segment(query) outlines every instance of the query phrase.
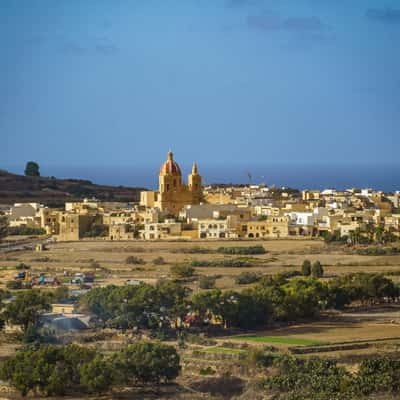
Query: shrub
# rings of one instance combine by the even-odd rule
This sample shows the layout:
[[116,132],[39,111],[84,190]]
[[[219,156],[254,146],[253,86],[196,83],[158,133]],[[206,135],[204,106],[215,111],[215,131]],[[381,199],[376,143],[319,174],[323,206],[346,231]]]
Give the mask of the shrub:
[[90,266],[90,267],[94,269],[98,269],[102,267],[101,266],[99,262],[97,261],[91,261]]
[[186,338],[186,340],[188,343],[200,345],[205,346],[213,346],[217,345],[217,341],[213,340],[215,339],[206,338],[202,335],[194,334],[189,334]]
[[245,284],[249,284],[257,282],[261,279],[261,275],[260,273],[252,272],[243,272],[236,276],[235,277],[235,283],[240,285]]
[[46,233],[45,229],[40,228],[36,228],[24,226],[20,226],[18,227],[8,227],[8,234],[11,235],[28,235],[26,236],[33,235],[45,235]]
[[200,375],[203,376],[211,375],[215,375],[216,371],[210,366],[209,366],[205,368],[201,368],[199,372]]
[[250,364],[255,365],[261,367],[269,367],[273,365],[274,360],[276,357],[276,355],[270,352],[263,349],[254,348],[249,350],[246,355],[246,359]]
[[145,264],[145,261],[143,259],[136,256],[128,256],[125,261],[127,265],[128,264]]
[[23,263],[21,263],[17,265],[16,268],[18,270],[28,270],[32,268],[30,266]]
[[216,281],[215,277],[211,276],[201,276],[199,280],[199,287],[202,289],[211,289],[215,287],[215,281]]
[[376,246],[374,247],[369,247],[358,249],[356,250],[356,254],[361,255],[370,255],[374,256],[389,255],[395,255],[400,254],[400,247],[395,246],[387,247],[381,247]]
[[264,247],[260,245],[255,245],[257,246],[241,247],[221,247],[217,249],[218,254],[219,253],[225,254],[242,255],[248,255],[265,254],[266,252],[265,248]]
[[194,275],[195,268],[189,265],[175,265],[171,267],[171,273],[175,276],[179,278],[186,278],[190,277]]
[[222,260],[209,261],[205,260],[192,260],[190,264],[191,266],[196,267],[226,267],[241,268],[251,266],[251,263],[245,260],[231,259],[224,259]]
[[288,270],[290,271],[283,272],[278,274],[277,277],[284,278],[284,279],[288,279],[293,277],[302,276],[302,273],[300,271],[294,270]]
[[40,257],[32,259],[31,261],[38,262],[49,262],[51,261],[50,257],[46,256],[44,257]]
[[396,398],[400,391],[399,379],[400,369],[400,360],[387,358],[368,358],[362,361],[358,371],[351,374],[333,360],[315,357],[303,359],[281,354],[276,356],[273,363],[278,372],[266,378],[263,386],[273,394],[279,393],[278,399],[302,399],[335,400],[339,399],[352,400],[375,398]]
[[161,257],[158,257],[153,260],[153,264],[156,265],[162,265],[166,264],[166,263],[163,257],[159,256]]
[[14,290],[22,289],[22,283],[21,281],[11,280],[13,281],[8,281],[6,284],[7,289]]

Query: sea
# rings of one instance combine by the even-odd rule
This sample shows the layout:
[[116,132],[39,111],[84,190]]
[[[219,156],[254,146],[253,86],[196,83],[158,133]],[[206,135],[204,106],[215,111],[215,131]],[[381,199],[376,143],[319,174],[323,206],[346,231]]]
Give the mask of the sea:
[[[265,184],[269,186],[286,187],[301,189],[321,189],[334,188],[339,190],[351,188],[370,188],[387,192],[400,191],[400,163],[396,165],[387,165],[359,164],[355,165],[345,164],[336,165],[298,164],[233,165],[199,165],[199,172],[202,176],[204,185],[220,183],[247,184]],[[51,166],[43,165],[41,169],[41,176],[54,176],[58,178],[65,178],[86,179],[98,184],[147,188],[154,189],[158,187],[158,179],[159,165],[91,166]],[[184,165],[180,164],[185,181],[192,165]],[[22,169],[14,168],[8,168],[9,172],[23,173]]]

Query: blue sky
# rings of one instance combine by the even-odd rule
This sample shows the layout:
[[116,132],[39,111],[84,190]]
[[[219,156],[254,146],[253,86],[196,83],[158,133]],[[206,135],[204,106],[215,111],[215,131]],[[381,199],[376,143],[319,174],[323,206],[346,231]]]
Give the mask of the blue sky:
[[361,164],[399,163],[400,135],[400,6],[399,0],[157,0],[0,0],[0,168],[21,168],[30,158],[46,166],[147,165],[162,162],[169,147],[183,164],[195,160],[201,165],[338,163]]

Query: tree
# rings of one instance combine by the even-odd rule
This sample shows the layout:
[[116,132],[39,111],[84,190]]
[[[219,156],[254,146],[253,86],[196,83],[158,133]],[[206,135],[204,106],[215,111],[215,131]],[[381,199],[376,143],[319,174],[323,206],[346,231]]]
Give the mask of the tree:
[[18,293],[15,300],[8,304],[4,312],[4,317],[7,322],[18,325],[21,325],[24,332],[27,330],[30,325],[34,326],[38,324],[39,318],[42,313],[50,309],[50,305],[49,296],[35,289],[32,289],[27,291]]
[[96,356],[96,351],[75,345],[69,345],[67,346],[43,346],[36,349],[29,348],[21,350],[5,361],[0,369],[0,379],[9,381],[25,396],[31,391],[39,391],[47,396],[54,395],[63,395],[69,390],[80,387],[80,370],[83,365],[90,362]]
[[40,176],[39,165],[39,164],[33,161],[28,161],[25,168],[25,174],[26,176],[30,176],[39,177]]
[[301,271],[303,276],[310,276],[311,274],[311,262],[308,260],[304,260],[304,261],[302,265]]
[[67,286],[63,285],[58,287],[50,294],[53,298],[52,301],[57,302],[63,302],[68,300],[69,298],[69,290]]
[[141,383],[157,383],[170,381],[176,378],[180,371],[180,358],[175,348],[171,346],[160,343],[146,342],[139,342],[129,346],[117,353],[114,359],[115,368],[121,373],[120,379],[124,382]]
[[318,261],[317,261],[313,263],[311,271],[311,275],[315,278],[319,278],[323,276],[324,272],[323,268],[320,262]]
[[221,301],[221,291],[218,289],[213,289],[206,292],[205,291],[201,291],[195,294],[192,299],[193,308],[199,315],[200,319],[205,320],[210,320],[214,316],[219,316],[220,314],[219,306]]
[[72,391],[80,393],[100,393],[106,391],[115,383],[126,384],[167,382],[176,378],[180,370],[180,359],[174,347],[159,343],[145,342],[139,342],[133,345],[128,346],[111,357],[103,356],[99,351],[76,345],[56,346],[52,345],[35,348],[23,348],[14,355],[5,360],[0,366],[0,379],[12,383],[25,397],[31,390],[47,396],[60,396]]
[[187,298],[189,290],[178,283],[167,281],[162,281],[155,286],[143,283],[136,286],[108,286],[100,288],[96,288],[87,293],[80,298],[81,306],[85,307],[102,319],[107,325],[123,329],[136,327],[141,328],[155,328],[160,326],[160,322],[167,323],[172,320],[176,320],[185,316],[187,312]]
[[89,362],[82,365],[80,369],[80,383],[85,386],[90,393],[99,393],[103,392],[107,390],[114,384],[116,377],[115,369],[112,363],[104,359],[102,356],[99,355]]

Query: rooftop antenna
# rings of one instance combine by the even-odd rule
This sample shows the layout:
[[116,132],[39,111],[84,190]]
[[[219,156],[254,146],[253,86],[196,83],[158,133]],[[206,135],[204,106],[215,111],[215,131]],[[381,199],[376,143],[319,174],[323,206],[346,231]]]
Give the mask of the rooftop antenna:
[[246,173],[249,180],[249,187],[251,185],[252,181],[252,176],[251,172],[247,171],[247,173]]

